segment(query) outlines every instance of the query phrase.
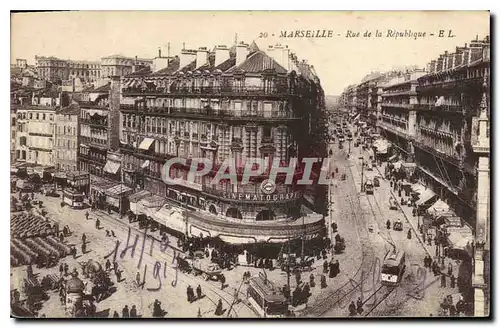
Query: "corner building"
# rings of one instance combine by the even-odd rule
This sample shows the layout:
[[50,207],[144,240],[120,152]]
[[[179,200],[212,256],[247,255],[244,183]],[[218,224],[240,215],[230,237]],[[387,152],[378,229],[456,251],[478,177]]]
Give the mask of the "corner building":
[[[270,163],[277,158],[285,167],[293,157],[300,162],[303,157],[326,157],[324,95],[313,67],[304,62],[299,62],[289,49],[278,45],[269,49],[268,53],[260,50],[254,43],[250,46],[241,43],[232,47],[218,46],[213,49],[183,50],[180,56],[156,58],[166,64],[153,67],[165,67],[155,72],[144,69],[122,79],[120,147],[124,157],[124,182],[188,208],[184,222],[174,229],[190,235],[218,237],[227,242],[240,244],[260,242],[283,242],[291,238],[314,237],[323,233],[324,225],[323,214],[326,207],[326,185],[301,186],[284,184],[284,176],[278,175],[274,193],[265,194],[261,187],[270,174],[265,173],[250,180],[248,184],[241,184],[241,175],[247,158],[260,158]],[[238,175],[238,184],[232,184],[227,179],[216,185],[210,184],[220,165],[227,159],[234,161]],[[204,177],[197,177],[193,183],[186,180],[192,158],[208,158],[213,162],[212,171]],[[170,177],[184,179],[177,185],[166,185],[162,178],[163,164],[172,157],[186,158],[188,164],[171,167]],[[295,181],[302,176],[300,166],[295,173]],[[315,167],[313,177],[319,176],[319,169]]]

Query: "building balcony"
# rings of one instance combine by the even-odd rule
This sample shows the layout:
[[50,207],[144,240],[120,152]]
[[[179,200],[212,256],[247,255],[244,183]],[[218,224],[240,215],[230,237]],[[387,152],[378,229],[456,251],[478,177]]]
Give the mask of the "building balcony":
[[120,105],[122,111],[138,114],[147,115],[150,113],[160,114],[171,117],[185,117],[201,119],[214,120],[224,119],[225,120],[256,120],[260,121],[273,120],[288,120],[301,119],[291,111],[265,110],[256,111],[240,110],[226,110],[206,108],[182,108],[170,107],[172,108],[160,107],[138,108],[136,106],[124,105]]
[[417,105],[413,106],[416,110],[425,111],[429,111],[443,113],[447,113],[464,114],[465,110],[464,106],[456,104],[447,104],[440,106],[435,106],[435,104],[429,103],[422,103]]
[[419,93],[424,93],[443,90],[443,89],[450,90],[457,90],[457,92],[464,88],[476,87],[481,88],[483,81],[483,76],[475,77],[470,77],[462,76],[455,78],[445,78],[443,74],[443,78],[432,81],[428,80],[416,87],[416,91]]
[[459,157],[451,155],[439,149],[434,145],[430,144],[429,141],[424,138],[420,137],[416,137],[413,141],[414,146],[423,150],[433,155],[438,157],[447,162],[453,165],[458,167],[462,167],[463,162],[462,161]]
[[107,141],[102,139],[85,137],[81,136],[83,137],[80,137],[80,143],[87,145],[87,146],[97,148],[103,150],[107,150],[108,148]]
[[381,106],[384,107],[396,108],[413,109],[414,107],[414,105],[413,104],[403,103],[396,103],[382,102]]
[[88,125],[94,128],[108,129],[108,122],[103,120],[104,121],[94,120],[80,119],[80,123],[83,125]]
[[84,160],[82,161],[93,163],[99,166],[104,166],[106,163],[106,159],[100,159],[99,157],[88,154],[78,153],[77,156],[77,160],[80,161]]
[[272,87],[266,88],[259,86],[226,86],[222,87],[205,87],[191,88],[193,87],[178,88],[167,90],[164,88],[158,88],[155,90],[148,90],[136,88],[124,88],[121,93],[125,96],[166,96],[170,95],[175,96],[201,96],[205,95],[208,96],[212,95],[219,96],[275,96],[281,97],[294,95],[298,94],[293,89]]
[[109,107],[108,105],[104,106],[101,106],[92,101],[79,101],[78,104],[80,108],[98,109],[102,109],[105,110],[109,109]]
[[417,94],[416,92],[409,89],[405,90],[393,90],[395,91],[390,90],[384,91],[382,94],[383,97],[387,97],[404,96],[416,96]]

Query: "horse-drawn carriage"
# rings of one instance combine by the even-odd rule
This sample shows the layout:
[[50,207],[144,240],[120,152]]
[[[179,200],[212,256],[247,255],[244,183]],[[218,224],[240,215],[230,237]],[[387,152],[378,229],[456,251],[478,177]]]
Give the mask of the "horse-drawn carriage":
[[209,280],[218,280],[222,273],[222,271],[219,265],[215,263],[211,263],[206,260],[199,260],[194,259],[191,266],[193,271],[195,275],[202,275],[203,278],[208,281]]
[[398,204],[396,199],[392,197],[391,197],[389,201],[389,208],[392,210],[397,210],[398,208]]
[[90,282],[86,285],[86,293],[89,298],[94,298],[97,303],[102,300],[111,295],[113,291],[111,287],[113,286],[113,282],[111,280],[107,271],[103,270],[102,266],[98,262],[91,260],[87,262],[81,262],[80,264],[82,268],[86,275],[90,278]]
[[283,254],[283,257],[278,260],[278,264],[280,265],[282,271],[289,272],[297,272],[311,271],[313,262],[314,264],[314,257],[306,256],[302,259],[302,257],[296,257],[295,254]]
[[398,220],[399,221],[396,221],[393,225],[393,230],[397,231],[401,231],[403,230],[403,226],[402,222]]

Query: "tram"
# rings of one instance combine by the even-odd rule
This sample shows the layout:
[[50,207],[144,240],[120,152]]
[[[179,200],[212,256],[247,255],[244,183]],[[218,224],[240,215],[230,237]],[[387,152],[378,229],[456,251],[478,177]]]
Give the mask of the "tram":
[[374,192],[374,186],[371,180],[367,180],[365,184],[365,190],[366,194],[373,194]]
[[247,292],[248,301],[260,316],[266,318],[284,318],[288,312],[288,304],[286,299],[279,289],[274,286],[261,272],[259,275],[250,279]]
[[398,251],[394,250],[390,251],[386,254],[381,271],[381,284],[387,286],[398,286],[400,283],[404,274],[406,268],[405,259],[405,251]]
[[84,206],[84,195],[74,190],[69,189],[65,189],[63,193],[63,202],[73,208],[83,208]]

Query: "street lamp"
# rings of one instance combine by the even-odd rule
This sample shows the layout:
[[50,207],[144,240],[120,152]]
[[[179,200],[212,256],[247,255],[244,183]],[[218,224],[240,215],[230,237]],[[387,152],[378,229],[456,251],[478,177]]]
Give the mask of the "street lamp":
[[363,177],[364,179],[364,165],[365,165],[364,161],[364,157],[362,156],[360,156],[359,159],[361,159],[361,192],[365,191],[364,190]]

